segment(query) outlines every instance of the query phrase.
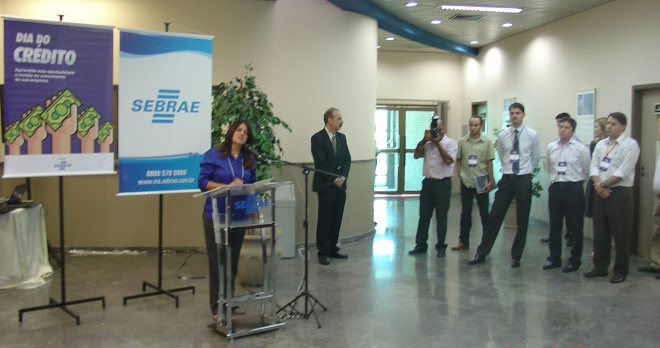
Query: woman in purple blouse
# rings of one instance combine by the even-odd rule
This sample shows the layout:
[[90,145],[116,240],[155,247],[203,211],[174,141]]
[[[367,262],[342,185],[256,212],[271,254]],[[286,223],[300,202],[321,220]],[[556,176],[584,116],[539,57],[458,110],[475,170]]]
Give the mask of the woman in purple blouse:
[[[256,164],[253,154],[244,148],[245,144],[253,145],[254,139],[251,127],[244,119],[238,119],[229,128],[222,144],[207,151],[200,165],[200,173],[198,179],[198,187],[203,191],[211,190],[222,186],[247,184],[256,182]],[[219,278],[218,253],[213,226],[211,198],[207,198],[204,207],[203,218],[206,246],[208,255],[209,277],[210,307],[215,320],[217,321],[219,292]],[[245,234],[245,230],[237,230],[233,229],[228,238],[231,245],[232,278],[236,279],[238,267],[238,259]],[[225,208],[225,197],[221,195],[218,199],[218,207],[222,212]],[[232,308],[233,314],[243,314],[244,310],[238,307]]]

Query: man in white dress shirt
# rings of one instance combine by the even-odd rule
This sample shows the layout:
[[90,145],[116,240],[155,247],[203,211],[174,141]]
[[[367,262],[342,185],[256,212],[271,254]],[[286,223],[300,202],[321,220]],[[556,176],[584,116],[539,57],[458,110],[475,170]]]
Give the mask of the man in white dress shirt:
[[523,105],[519,103],[513,103],[509,108],[510,118],[512,126],[499,132],[497,140],[497,150],[502,165],[501,170],[503,174],[502,178],[498,183],[498,189],[486,225],[483,230],[482,240],[474,257],[468,263],[473,265],[485,262],[485,257],[489,254],[498,235],[511,201],[516,199],[517,230],[511,250],[511,268],[520,268],[520,261],[525,245],[532,199],[532,173],[540,161],[540,140],[537,132],[531,128],[523,125],[525,114]]
[[594,189],[594,209],[593,213],[594,269],[584,274],[586,278],[607,277],[610,261],[611,241],[614,237],[616,255],[610,283],[620,283],[626,280],[629,270],[629,259],[630,237],[632,233],[633,219],[633,195],[632,188],[634,181],[636,164],[639,157],[640,149],[637,141],[623,134],[627,123],[626,116],[618,111],[609,115],[607,119],[607,129],[608,137],[597,144],[593,154],[590,169],[590,173]]
[[548,190],[549,194],[548,200],[550,224],[549,251],[546,264],[541,267],[545,270],[561,267],[562,261],[561,257],[562,251],[562,228],[564,217],[566,217],[567,234],[571,236],[572,242],[571,255],[567,266],[562,269],[563,272],[573,272],[578,270],[581,264],[583,244],[583,230],[585,201],[583,189],[583,183],[589,177],[590,157],[589,149],[574,138],[576,121],[569,117],[564,117],[559,121],[558,130],[559,138],[548,145],[544,165],[551,183]]

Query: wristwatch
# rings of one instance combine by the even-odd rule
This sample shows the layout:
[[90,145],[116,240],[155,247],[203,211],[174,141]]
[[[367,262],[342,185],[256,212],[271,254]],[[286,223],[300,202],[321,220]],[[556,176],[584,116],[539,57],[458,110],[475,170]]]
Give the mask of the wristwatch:
[[603,189],[609,188],[604,184],[605,183],[601,181],[600,184],[601,188],[605,188]]

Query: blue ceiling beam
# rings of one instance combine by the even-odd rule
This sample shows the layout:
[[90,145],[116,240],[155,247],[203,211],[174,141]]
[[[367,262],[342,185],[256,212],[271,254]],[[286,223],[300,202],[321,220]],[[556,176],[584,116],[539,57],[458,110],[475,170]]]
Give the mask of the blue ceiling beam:
[[346,11],[354,12],[360,14],[371,17],[377,20],[379,28],[392,33],[416,42],[450,52],[466,56],[473,57],[478,55],[478,49],[455,42],[431,33],[409,23],[391,14],[375,4],[368,0],[327,0],[331,3]]

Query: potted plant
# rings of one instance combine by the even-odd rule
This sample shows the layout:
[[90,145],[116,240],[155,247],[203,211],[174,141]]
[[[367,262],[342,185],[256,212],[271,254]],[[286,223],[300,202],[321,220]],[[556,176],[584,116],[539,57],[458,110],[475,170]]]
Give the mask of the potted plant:
[[[275,127],[280,126],[287,131],[292,132],[287,123],[275,116],[272,109],[273,105],[268,101],[267,96],[256,84],[256,77],[252,74],[253,68],[251,64],[245,65],[246,72],[228,82],[224,82],[213,87],[212,124],[212,145],[217,146],[224,140],[227,127],[238,119],[244,119],[251,125],[254,135],[254,142],[253,147],[256,151],[269,157],[277,159],[281,158],[282,150],[279,139],[275,135]],[[251,286],[261,285],[262,273],[262,255],[261,234],[259,229],[247,230],[242,249],[239,264],[238,280],[243,284]],[[264,160],[257,160],[256,171],[258,181],[270,177],[271,164]],[[270,233],[264,233],[268,244],[270,241]],[[279,169],[282,163],[276,162],[275,167]],[[277,255],[281,254],[281,248],[278,248]],[[281,235],[281,230],[275,236]]]
[[[245,65],[246,72],[228,82],[221,83],[213,87],[212,132],[212,146],[218,146],[224,139],[226,130],[232,122],[240,118],[247,120],[253,129],[255,142],[252,147],[258,152],[275,159],[281,158],[282,150],[279,139],[275,135],[274,128],[279,126],[291,132],[289,125],[273,114],[272,109],[273,105],[268,101],[267,96],[256,84],[256,77],[251,74],[254,68],[250,64]],[[270,164],[265,161],[257,161],[257,179],[262,180],[270,176]],[[274,165],[279,169],[282,164],[278,162]]]

